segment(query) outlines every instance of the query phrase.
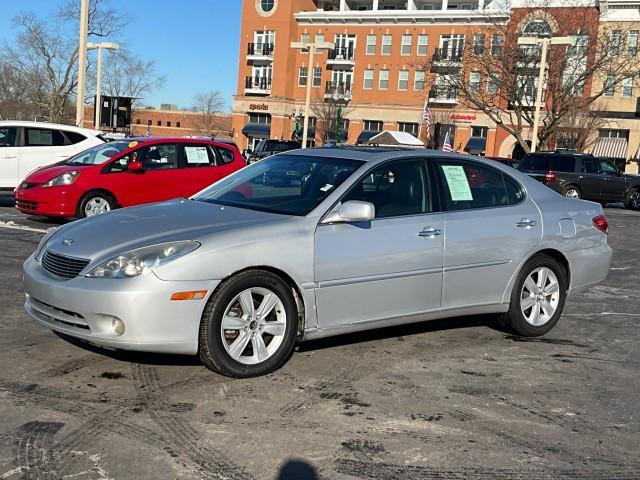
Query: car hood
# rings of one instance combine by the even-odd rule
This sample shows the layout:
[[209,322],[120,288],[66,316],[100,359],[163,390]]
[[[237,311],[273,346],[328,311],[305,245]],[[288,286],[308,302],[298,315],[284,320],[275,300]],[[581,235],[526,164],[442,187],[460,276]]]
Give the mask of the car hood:
[[57,164],[41,167],[29,173],[24,181],[28,183],[40,184],[45,183],[60,175],[73,171],[77,171],[88,167],[84,166],[72,166]]
[[257,225],[285,221],[290,217],[286,216],[189,200],[173,200],[170,201],[117,210],[104,214],[73,222],[60,228],[47,243],[46,248],[67,256],[95,260],[106,258],[131,250],[161,243],[184,240],[203,240],[218,233],[249,228]]

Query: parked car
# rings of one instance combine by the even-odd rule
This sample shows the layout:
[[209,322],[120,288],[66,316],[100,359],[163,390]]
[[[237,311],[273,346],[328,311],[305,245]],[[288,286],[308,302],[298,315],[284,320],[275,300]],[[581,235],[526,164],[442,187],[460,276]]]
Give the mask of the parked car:
[[640,177],[625,174],[610,162],[590,155],[567,151],[559,152],[545,152],[531,153],[524,156],[518,168],[562,195],[573,198],[581,198],[598,202],[605,204],[611,202],[623,202],[626,208],[636,209],[640,208]]
[[248,150],[246,156],[248,164],[256,162],[271,155],[301,148],[301,143],[291,140],[284,140],[264,139],[260,140],[253,151]]
[[102,132],[66,125],[62,125],[38,122],[14,121],[0,121],[0,189],[13,189],[31,172],[37,168],[58,162],[93,146],[103,144],[104,140],[101,136]]
[[491,157],[484,157],[486,158],[497,161],[505,165],[509,166],[513,168],[518,168],[519,162],[519,160],[511,158],[505,157],[489,156]]
[[54,217],[85,217],[107,212],[115,208],[161,201],[178,197],[188,197],[246,165],[238,149],[226,144],[200,139],[143,137],[112,142],[94,147],[55,165],[39,169],[27,177],[15,191],[16,207],[24,213]]
[[[607,241],[607,221],[600,204],[562,197],[513,168],[457,154],[422,150],[370,149],[320,148],[279,154],[242,169],[191,198],[126,209],[64,225],[45,237],[24,264],[27,313],[48,328],[104,347],[166,353],[197,354],[208,368],[233,377],[247,377],[269,373],[287,361],[298,341],[446,317],[479,314],[500,314],[519,336],[541,336],[551,330],[561,316],[567,295],[602,281],[608,273],[612,253]],[[305,171],[299,185],[261,185],[256,180],[273,171]],[[476,187],[469,180],[472,176],[486,179]]]

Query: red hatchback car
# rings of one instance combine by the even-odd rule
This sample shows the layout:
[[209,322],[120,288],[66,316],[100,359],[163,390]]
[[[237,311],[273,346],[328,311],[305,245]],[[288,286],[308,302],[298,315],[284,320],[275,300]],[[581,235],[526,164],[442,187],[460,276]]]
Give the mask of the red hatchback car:
[[191,196],[211,184],[244,167],[246,163],[237,148],[228,144],[203,139],[143,137],[99,145],[61,162],[38,169],[28,175],[15,191],[16,207],[24,213],[54,217],[85,217],[109,211],[116,208]]

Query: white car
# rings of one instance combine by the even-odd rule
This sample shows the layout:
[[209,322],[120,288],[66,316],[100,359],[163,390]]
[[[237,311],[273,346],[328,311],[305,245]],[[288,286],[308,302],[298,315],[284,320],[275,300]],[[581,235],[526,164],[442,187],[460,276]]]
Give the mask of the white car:
[[105,143],[101,136],[102,132],[73,126],[38,122],[18,121],[0,121],[0,188],[14,188],[19,185],[20,181],[37,168],[58,162],[98,144]]

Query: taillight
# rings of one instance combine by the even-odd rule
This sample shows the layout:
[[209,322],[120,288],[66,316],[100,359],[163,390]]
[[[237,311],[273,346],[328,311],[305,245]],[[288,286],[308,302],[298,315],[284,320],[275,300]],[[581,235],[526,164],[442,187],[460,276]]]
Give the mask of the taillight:
[[548,172],[547,172],[545,176],[545,180],[547,183],[551,183],[555,182],[556,178],[556,176],[554,172],[550,171]]
[[592,220],[593,225],[599,230],[606,234],[608,234],[608,222],[605,215],[599,215],[595,217]]

